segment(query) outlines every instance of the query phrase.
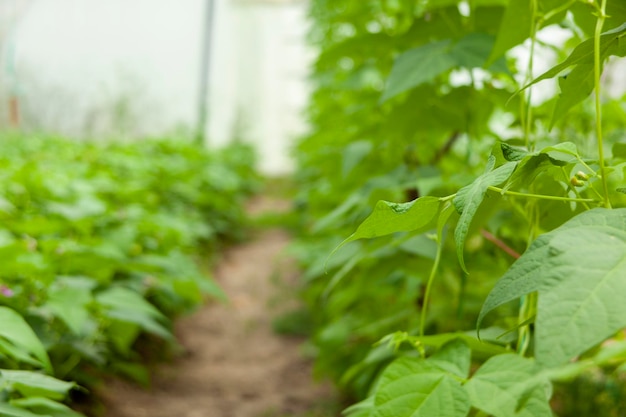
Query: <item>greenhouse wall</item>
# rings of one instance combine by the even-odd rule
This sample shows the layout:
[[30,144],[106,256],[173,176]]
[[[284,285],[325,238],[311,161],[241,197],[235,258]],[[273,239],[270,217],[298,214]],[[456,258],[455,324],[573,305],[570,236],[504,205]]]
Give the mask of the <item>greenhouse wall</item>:
[[[7,124],[11,97],[15,97],[19,104],[20,128],[33,131],[49,131],[77,137],[117,137],[130,138],[176,134],[193,135],[197,125],[203,31],[205,23],[206,0],[108,0],[0,0],[2,63],[0,81],[2,120]],[[302,1],[252,1],[214,0],[214,12],[212,17],[208,93],[208,124],[206,128],[206,140],[209,145],[222,145],[236,139],[252,142],[261,154],[260,168],[267,173],[282,173],[290,171],[289,144],[306,126],[302,114],[307,95],[306,74],[311,54],[306,45],[306,3]]]

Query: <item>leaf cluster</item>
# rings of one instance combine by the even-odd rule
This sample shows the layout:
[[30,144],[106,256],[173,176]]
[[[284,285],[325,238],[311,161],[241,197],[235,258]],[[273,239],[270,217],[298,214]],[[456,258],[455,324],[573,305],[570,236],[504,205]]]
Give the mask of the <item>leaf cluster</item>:
[[[599,367],[618,367],[621,356],[603,353],[604,343],[620,340],[619,331],[626,326],[619,305],[623,269],[624,151],[626,113],[621,99],[602,101],[604,143],[595,131],[596,111],[586,100],[596,85],[593,75],[597,56],[602,68],[609,58],[623,56],[625,10],[619,1],[609,1],[602,15],[599,2],[524,1],[376,1],[313,1],[311,37],[321,50],[312,75],[316,85],[309,112],[312,130],[296,147],[301,193],[298,199],[303,232],[295,250],[305,271],[302,294],[310,309],[312,338],[318,373],[332,377],[348,396],[364,401],[349,411],[357,416],[446,415],[550,415],[551,385]],[[532,48],[547,48],[536,35],[551,24],[570,30],[570,38],[559,55],[561,62],[533,80],[532,72],[519,66],[510,50],[525,43]],[[459,360],[443,344],[460,337],[472,353],[472,372],[456,373],[430,358],[445,356],[450,367]],[[528,92],[557,77],[560,91],[542,104],[534,104]],[[393,350],[377,342],[399,330],[410,337]],[[603,15],[603,33],[594,42],[596,20]],[[473,329],[481,322],[480,341]],[[600,141],[605,157],[595,152]],[[494,398],[493,389],[503,392]]]
[[0,366],[1,414],[15,416],[45,415],[57,417],[78,415],[55,401],[64,399],[74,384],[60,382],[51,376],[71,380],[89,386],[104,373],[118,373],[147,384],[147,372],[143,365],[140,342],[147,338],[174,346],[171,319],[198,306],[206,296],[219,299],[224,297],[222,291],[200,266],[199,249],[206,260],[224,242],[242,237],[244,224],[243,201],[256,187],[251,150],[238,144],[212,153],[180,140],[148,140],[131,143],[90,143],[51,137],[15,136],[5,134],[0,141],[0,319]]

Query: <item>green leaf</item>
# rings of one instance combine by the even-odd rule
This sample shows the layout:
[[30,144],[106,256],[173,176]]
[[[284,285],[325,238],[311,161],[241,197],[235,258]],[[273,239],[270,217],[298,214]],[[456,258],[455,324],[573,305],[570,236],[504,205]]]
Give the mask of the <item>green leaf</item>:
[[28,398],[24,398],[13,400],[11,400],[11,404],[22,408],[31,410],[39,415],[50,415],[53,417],[84,417],[83,415],[75,411],[63,404],[43,397],[30,397]]
[[524,358],[516,354],[505,354],[492,357],[483,364],[464,387],[470,399],[472,406],[481,410],[486,413],[495,417],[551,417],[552,414],[546,393],[547,380],[537,377],[537,367],[531,359]]
[[529,0],[510,0],[509,4],[500,23],[500,27],[497,34],[495,42],[487,63],[493,63],[498,58],[511,48],[521,43],[529,37],[531,33],[532,21],[531,4]]
[[[468,272],[464,262],[463,250],[468,231],[473,218],[484,198],[486,192],[489,186],[496,186],[506,181],[512,174],[517,166],[517,162],[508,162],[495,169],[491,170],[480,176],[473,182],[467,186],[459,190],[454,200],[454,205],[461,214],[454,234],[459,262],[466,273]],[[491,156],[488,165],[492,167],[495,162],[495,157]]]
[[86,304],[90,302],[92,298],[90,289],[86,288],[66,286],[56,286],[50,288],[48,302],[44,305],[48,308],[58,317],[63,321],[74,334],[78,335],[82,333],[86,324],[89,320],[89,313],[86,308]]
[[[410,50],[397,57],[387,82],[386,88],[380,101],[383,102],[401,93],[433,80],[438,76],[455,67],[464,67],[469,69],[484,66],[494,43],[494,37],[485,33],[470,33],[451,46],[451,40],[433,42]],[[488,69],[498,72],[508,72],[505,60],[500,60]]]
[[612,149],[612,154],[614,158],[617,158],[626,159],[626,143],[620,142],[618,142],[613,144]]
[[342,167],[342,173],[343,177],[347,177],[351,172],[366,156],[370,154],[374,146],[373,146],[372,142],[363,140],[353,142],[347,145],[343,152]]
[[449,341],[438,351],[427,360],[449,373],[464,379],[468,377],[471,363],[471,351],[467,343],[466,343],[460,338]]
[[522,160],[525,156],[529,155],[529,152],[523,149],[512,146],[502,141],[500,144],[503,156],[508,161],[518,161]]
[[565,77],[559,78],[559,84],[561,93],[558,97],[550,124],[550,129],[554,126],[555,122],[562,118],[572,107],[581,102],[590,95],[594,88],[594,67],[592,62],[586,62],[578,65]]
[[623,277],[626,266],[626,209],[609,209],[596,208],[575,217],[551,232],[540,236],[523,255],[496,284],[485,301],[478,318],[478,327],[486,314],[496,307],[534,291],[539,291],[538,312],[535,326],[536,330],[535,355],[539,364],[549,367],[562,364],[606,339],[626,325],[626,304],[622,302],[626,292],[626,282]]
[[[543,80],[555,77],[566,69],[574,65],[593,63],[594,50],[593,37],[579,44],[563,62],[551,68],[522,88],[521,91]],[[600,49],[601,60],[603,61],[609,56],[615,54],[620,54],[619,38],[626,33],[626,22],[618,27],[602,34],[600,40],[601,44]]]
[[[461,39],[450,49],[450,54],[455,60],[457,65],[468,69],[482,67],[485,63],[494,45],[495,38],[491,35],[483,33],[471,33]],[[504,59],[500,59],[492,66],[489,69],[495,72],[509,72]]]
[[[590,36],[594,34],[596,22],[597,20],[594,7],[586,2],[576,2],[574,5],[570,6],[568,10],[572,13],[575,23],[586,33]],[[609,29],[619,26],[624,22],[626,22],[626,2],[620,1],[608,1],[606,5],[606,13],[608,17],[605,22],[604,28]]]
[[97,302],[106,307],[106,314],[110,317],[122,321],[137,324],[144,330],[170,340],[173,336],[159,321],[166,321],[166,319],[153,305],[148,302],[139,294],[129,289],[121,287],[112,287],[96,295]]
[[31,412],[21,408],[16,407],[12,405],[6,403],[0,402],[0,415],[4,417],[55,417],[48,414],[35,414]]
[[451,69],[457,64],[453,57],[449,55],[450,40],[445,40],[424,45],[410,50],[404,53],[397,58],[394,64],[381,100],[383,102],[401,93],[418,86],[421,84],[432,81],[437,76]]
[[[434,416],[465,417],[470,409],[470,403],[468,397],[461,384],[457,372],[465,373],[470,354],[469,348],[461,341],[453,341],[442,348],[438,356],[427,359],[420,359],[405,357],[396,360],[383,372],[375,396],[373,417],[419,417]],[[462,358],[455,358],[455,355],[462,355]],[[450,364],[445,360],[454,360]]]
[[17,347],[23,349],[33,355],[41,364],[47,372],[52,373],[52,367],[46,351],[41,342],[30,327],[18,313],[7,307],[0,306],[0,323],[3,323],[0,327],[0,337],[2,337]]
[[371,396],[351,406],[344,410],[342,414],[351,417],[371,417],[374,411],[374,398],[375,397]]
[[383,236],[399,232],[405,232],[426,231],[433,227],[433,223],[439,212],[440,203],[439,198],[430,196],[424,196],[410,202],[404,203],[394,203],[382,200],[377,202],[373,212],[359,226],[356,231],[333,250],[333,253],[347,243],[360,239],[369,239]]
[[44,397],[56,400],[61,400],[65,398],[70,390],[76,386],[76,383],[62,381],[52,377],[31,371],[9,370],[0,370],[0,381],[9,386],[14,390],[19,392],[26,397]]
[[543,171],[555,166],[564,166],[576,158],[577,154],[576,146],[570,142],[564,142],[553,146],[549,146],[533,154],[528,154],[520,160],[517,168],[502,189],[507,190],[521,182],[526,187],[534,182],[535,178]]

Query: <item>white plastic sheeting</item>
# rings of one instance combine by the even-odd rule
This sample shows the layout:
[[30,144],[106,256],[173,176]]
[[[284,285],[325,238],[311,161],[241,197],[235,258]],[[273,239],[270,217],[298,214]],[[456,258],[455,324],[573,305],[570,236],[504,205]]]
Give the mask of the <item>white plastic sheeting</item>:
[[[180,133],[192,134],[196,125],[201,50],[206,0],[31,0],[4,37],[2,82],[18,94],[22,123],[25,128],[57,132],[78,137],[86,136],[105,137],[113,136],[134,137]],[[306,128],[302,114],[308,92],[306,77],[311,54],[306,44],[306,3],[301,1],[256,1],[212,0],[215,2],[210,53],[207,141],[212,145],[221,145],[237,138],[255,144],[261,156],[260,169],[271,174],[288,172],[293,166],[288,155],[291,141]],[[23,0],[0,0],[0,13],[11,8]]]

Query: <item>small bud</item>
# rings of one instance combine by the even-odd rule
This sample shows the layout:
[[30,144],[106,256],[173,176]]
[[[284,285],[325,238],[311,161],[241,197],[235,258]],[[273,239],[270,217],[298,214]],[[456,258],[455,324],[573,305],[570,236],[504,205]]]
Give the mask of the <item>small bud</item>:
[[581,181],[587,181],[589,178],[589,176],[582,171],[578,171],[575,175],[576,178]]
[[585,185],[584,182],[580,181],[576,176],[572,176],[570,180],[571,185],[575,186],[576,187],[581,187]]

